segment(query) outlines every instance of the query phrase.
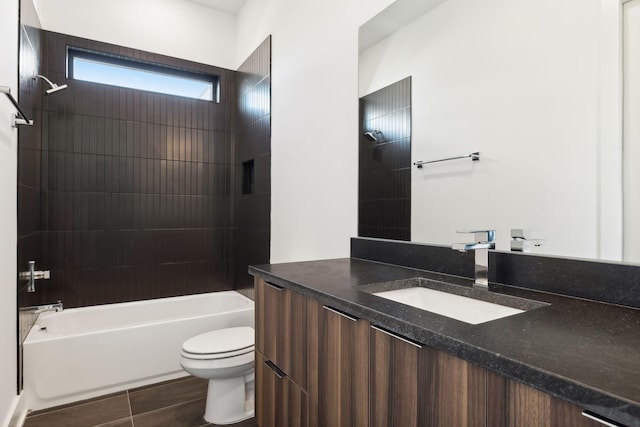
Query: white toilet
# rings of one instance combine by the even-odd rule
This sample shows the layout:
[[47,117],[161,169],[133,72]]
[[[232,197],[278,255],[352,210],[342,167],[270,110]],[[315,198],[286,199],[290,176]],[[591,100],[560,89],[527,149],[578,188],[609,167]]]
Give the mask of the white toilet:
[[216,330],[193,337],[183,343],[180,363],[185,370],[194,376],[209,380],[205,414],[204,417],[207,422],[215,424],[230,424],[254,417],[254,329],[250,327],[234,327]]

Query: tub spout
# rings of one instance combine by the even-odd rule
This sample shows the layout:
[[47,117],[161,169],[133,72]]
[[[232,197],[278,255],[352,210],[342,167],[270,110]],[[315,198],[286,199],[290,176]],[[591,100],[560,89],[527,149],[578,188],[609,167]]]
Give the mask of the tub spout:
[[41,313],[50,311],[61,312],[63,311],[63,304],[60,300],[56,303],[50,304],[32,307],[28,307],[34,310],[34,314],[39,314]]

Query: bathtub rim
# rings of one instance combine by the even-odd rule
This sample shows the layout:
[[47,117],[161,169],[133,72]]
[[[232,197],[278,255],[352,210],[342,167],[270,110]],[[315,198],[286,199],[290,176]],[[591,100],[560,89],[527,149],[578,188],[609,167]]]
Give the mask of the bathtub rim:
[[208,317],[212,313],[200,314],[193,316],[174,317],[164,320],[158,320],[127,324],[116,327],[84,331],[76,333],[54,333],[50,336],[36,336],[43,325],[39,322],[48,318],[68,312],[91,311],[105,311],[111,309],[115,306],[152,305],[168,299],[180,301],[195,299],[207,295],[218,295],[222,294],[241,297],[247,303],[246,307],[242,307],[229,310],[214,312],[217,314],[224,314],[238,311],[251,310],[255,310],[255,302],[244,295],[234,290],[229,290],[225,291],[219,291],[170,297],[154,298],[155,299],[131,301],[116,303],[112,303],[90,306],[74,307],[66,309],[61,312],[46,312],[41,314],[36,320],[23,342],[23,346],[30,344],[52,341],[58,339],[80,337],[98,333],[109,332],[125,329],[135,329],[144,327],[154,324],[166,324],[180,320],[194,320]]

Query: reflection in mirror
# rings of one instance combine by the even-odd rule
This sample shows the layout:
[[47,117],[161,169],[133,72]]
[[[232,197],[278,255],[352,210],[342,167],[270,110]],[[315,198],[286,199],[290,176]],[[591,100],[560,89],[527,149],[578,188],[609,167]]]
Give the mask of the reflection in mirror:
[[[521,0],[451,0],[430,2],[428,10],[410,12],[416,1],[399,0],[360,28],[359,94],[360,98],[411,75],[412,133],[411,162],[459,156],[480,150],[481,161],[457,160],[411,168],[411,241],[448,245],[456,240],[456,229],[487,228],[497,229],[497,250],[510,251],[511,229],[520,229],[540,246],[526,245],[534,253],[587,258],[623,260],[623,233],[622,160],[620,70],[621,1],[613,0],[586,2],[579,0],[544,0],[536,2]],[[382,22],[386,25],[377,37],[369,37],[378,30]],[[397,18],[399,8],[404,10],[404,18]]]
[[359,133],[359,168],[358,235],[362,237],[370,237],[400,240],[410,240],[411,186],[410,164],[411,160],[411,78],[406,78],[365,96],[359,99],[360,126]]

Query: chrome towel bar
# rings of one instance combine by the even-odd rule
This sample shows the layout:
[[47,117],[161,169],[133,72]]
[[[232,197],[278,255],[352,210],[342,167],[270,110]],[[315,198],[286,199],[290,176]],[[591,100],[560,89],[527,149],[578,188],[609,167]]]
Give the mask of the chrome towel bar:
[[428,164],[447,161],[452,160],[468,158],[471,158],[472,161],[479,161],[480,159],[480,153],[478,152],[474,152],[464,156],[460,156],[441,159],[429,161],[421,161],[421,160],[414,162],[414,165],[418,167],[418,168],[422,168],[423,165]]

